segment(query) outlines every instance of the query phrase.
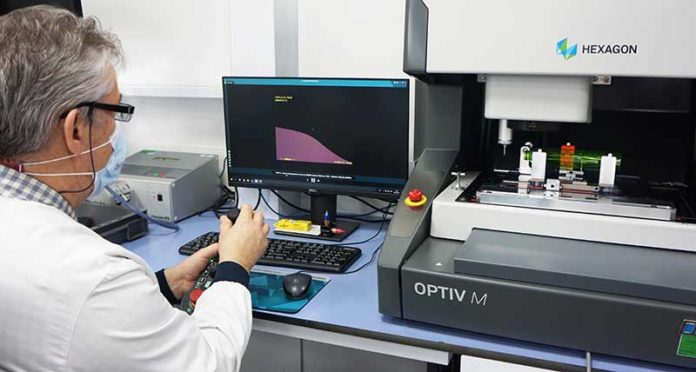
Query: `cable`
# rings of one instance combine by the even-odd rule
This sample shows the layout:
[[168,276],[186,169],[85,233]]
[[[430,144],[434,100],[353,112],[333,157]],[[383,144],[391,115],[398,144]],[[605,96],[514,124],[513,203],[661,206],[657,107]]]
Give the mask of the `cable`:
[[[232,195],[228,187],[221,180],[225,170],[227,164],[228,156],[223,159],[223,166],[219,174],[218,179],[220,183],[220,186],[223,191],[224,195],[228,197],[225,203],[218,204],[218,209],[223,208],[223,205],[227,203],[231,198],[232,200]],[[233,186],[234,194],[234,206],[230,208],[237,208],[239,205],[239,194],[237,186]]]
[[[396,206],[396,202],[390,201],[386,207],[382,208],[377,208],[371,212],[360,214],[341,214],[337,215],[337,218],[356,220],[362,222],[369,222],[367,223],[387,221],[385,222],[392,220],[385,218],[389,215],[393,215],[393,212],[388,211],[393,207]],[[383,218],[379,220],[375,220],[359,218],[362,217],[369,216],[376,213],[381,213],[379,212],[383,213]],[[363,200],[355,198],[357,200]]]
[[[385,211],[381,210],[364,214],[354,215],[338,215],[335,217],[343,219],[355,220],[361,222],[371,223],[386,222],[390,221],[390,219],[386,219],[386,217],[380,220],[374,220],[359,218],[361,217],[370,215],[376,213]],[[299,211],[309,214],[311,214],[311,211],[296,205],[296,204],[290,202],[282,196],[275,190],[269,190],[274,194],[282,201],[289,206]]]
[[261,195],[261,197],[264,203],[270,211],[277,215],[278,217],[285,218],[290,218],[288,217],[290,216],[284,215],[280,213],[274,209],[263,195]]
[[374,239],[380,234],[383,229],[385,225],[389,220],[383,218],[382,220],[377,222],[381,222],[380,227],[376,233],[374,235],[367,239],[361,241],[353,242],[347,242],[349,243],[344,242],[336,243],[325,244],[323,245],[332,246],[341,246],[354,245],[363,244],[369,242]]
[[258,191],[258,197],[256,203],[254,207],[254,211],[256,211],[258,208],[261,202],[262,196],[262,192],[260,188],[256,190]]
[[229,209],[236,208],[238,203],[238,194],[235,187],[234,199],[234,203],[235,202],[233,206],[224,206],[227,204],[233,199],[233,193],[226,187],[221,184],[219,186],[222,192],[222,195],[215,202],[211,207],[203,210],[198,213],[198,216],[202,216],[204,214],[208,212],[214,212],[215,216],[219,218],[220,214],[225,214]]
[[282,214],[278,211],[275,210],[270,204],[265,197],[266,196],[261,195],[261,197],[264,203],[270,211],[277,215],[278,217],[283,218],[287,218],[294,219],[298,217],[299,216],[295,216]]
[[[376,257],[378,252],[380,252],[385,242],[382,242],[373,252],[369,261],[368,262],[353,270],[342,272],[344,273],[329,273],[335,275],[346,275],[356,273],[362,270],[366,267],[373,263]],[[330,244],[324,244],[325,246],[352,245],[363,244],[368,242],[379,236],[384,227],[385,223],[386,222],[382,222],[376,234],[369,238],[365,240],[357,242],[344,243]],[[325,272],[317,271],[305,270],[301,270],[296,273],[318,273],[325,274]],[[382,218],[387,218],[384,214]]]
[[386,214],[392,215],[393,213],[388,211],[394,203],[390,201],[388,206],[380,208],[370,203],[363,199],[356,196],[349,196],[349,197],[362,203],[368,206],[374,210],[376,211],[372,213],[386,211]]
[[299,211],[307,213],[311,213],[311,211],[298,206],[290,202],[282,196],[275,190],[269,190],[274,194],[281,200],[289,206]]
[[[345,215],[341,214],[336,217],[341,218],[350,218],[363,217],[370,216],[374,214],[382,212],[382,213],[385,211],[375,211],[377,210],[369,212],[360,214],[353,214]],[[374,220],[378,222],[381,220]],[[388,214],[392,214],[391,212]]]
[[374,262],[378,252],[380,252],[382,247],[383,247],[383,243],[382,242],[373,252],[371,258],[368,262],[357,268],[353,270],[347,271],[339,274],[352,274],[360,271]]
[[360,222],[371,223],[387,222],[391,221],[391,218],[383,218],[380,220],[372,220],[368,218],[363,218],[347,216],[339,215],[338,217],[343,219],[346,220],[351,220]]
[[[329,246],[337,246],[354,245],[366,243],[372,240],[378,236],[381,232],[384,227],[385,223],[389,221],[385,217],[387,216],[383,213],[383,219],[375,221],[368,221],[371,222],[381,222],[380,228],[378,230],[376,234],[365,240],[361,241],[345,243],[345,242],[324,244],[324,245]],[[274,213],[280,217],[285,218],[292,218],[292,216],[285,215],[280,213],[272,208],[265,197],[261,196],[262,199],[268,208]]]
[[[239,203],[239,194],[238,189],[235,185],[233,194],[223,182],[222,177],[224,174],[226,167],[228,156],[223,159],[223,164],[222,168],[219,173],[218,178],[219,186],[222,192],[222,194],[211,207],[203,210],[198,213],[198,217],[208,212],[212,212],[218,219],[220,216],[220,214],[225,214],[228,210],[233,208],[237,208]],[[224,206],[231,202],[234,199],[234,206]]]
[[[295,219],[299,217],[297,216],[283,214],[275,210],[270,204],[265,197],[262,196],[262,199],[270,211],[277,215],[278,217],[283,218],[288,218]],[[390,219],[386,219],[384,218],[380,220],[359,219],[354,217],[350,218],[343,216],[338,216],[344,219],[358,220],[358,221],[366,223],[381,223],[383,224],[390,221]],[[366,241],[360,242],[349,243],[351,244],[360,244],[374,239],[376,235]],[[345,243],[341,243],[339,244],[324,244],[327,245],[345,245]],[[379,230],[381,231],[382,226]],[[371,214],[376,212],[372,212]]]
[[122,205],[126,207],[135,213],[139,216],[150,222],[161,226],[166,228],[176,230],[174,231],[179,231],[180,227],[175,223],[157,220],[146,214],[134,207],[120,194],[111,189],[112,188],[106,185],[105,189],[112,197]]
[[225,170],[225,166],[227,162],[228,157],[226,156],[223,161],[223,166],[221,171],[220,172],[218,177],[219,179],[222,178],[223,175]]
[[[211,207],[203,210],[198,213],[198,216],[202,216],[204,214],[208,212],[212,212],[218,219],[222,213],[223,215],[230,210],[239,206],[239,192],[236,186],[233,187],[234,192],[230,191],[229,186],[225,186],[221,179],[224,173],[225,169],[224,165],[218,176],[219,184],[222,194]],[[235,203],[231,206],[225,206],[229,203],[233,200]],[[223,163],[226,164],[228,157],[224,157]]]

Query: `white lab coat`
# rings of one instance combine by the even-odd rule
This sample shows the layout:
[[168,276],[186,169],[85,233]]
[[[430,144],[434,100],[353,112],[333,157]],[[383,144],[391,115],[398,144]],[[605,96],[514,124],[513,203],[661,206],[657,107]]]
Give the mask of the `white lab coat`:
[[195,371],[238,371],[251,331],[251,303],[249,291],[239,283],[217,282],[202,295],[192,316],[173,308],[161,294],[154,274],[140,258],[121,247],[103,239],[56,208],[38,203],[0,197],[0,371]]

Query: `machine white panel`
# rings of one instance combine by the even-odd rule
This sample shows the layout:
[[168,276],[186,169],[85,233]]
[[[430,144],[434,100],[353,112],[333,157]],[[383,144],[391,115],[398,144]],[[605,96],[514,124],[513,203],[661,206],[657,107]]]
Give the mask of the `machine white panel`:
[[592,241],[659,248],[696,252],[696,225],[682,223],[576,213],[552,211],[528,208],[489,205],[455,201],[462,192],[454,189],[455,182],[438,196],[433,204],[431,231],[433,237],[465,241],[474,228]]
[[591,122],[592,94],[590,77],[563,76],[537,76],[489,75],[486,83],[485,100],[485,117],[491,119],[507,119],[541,121],[572,122],[582,122],[586,123]]
[[[689,0],[458,0],[422,0],[428,9],[427,73],[480,73],[513,74],[641,76],[664,77],[696,77],[696,50],[693,46],[693,39],[696,34],[696,1]],[[557,52],[557,43],[568,38],[565,56]],[[606,53],[606,45],[611,50],[619,53]],[[576,55],[571,52],[577,44]]]

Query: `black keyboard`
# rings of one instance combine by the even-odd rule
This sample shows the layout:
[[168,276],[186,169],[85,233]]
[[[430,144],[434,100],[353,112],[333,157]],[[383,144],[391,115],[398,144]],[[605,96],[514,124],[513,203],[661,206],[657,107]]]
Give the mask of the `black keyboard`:
[[[295,268],[303,270],[333,272],[340,273],[344,272],[360,257],[362,252],[359,248],[295,241],[276,239],[269,239],[269,247],[257,264]],[[190,255],[203,248],[219,241],[219,233],[209,232],[196,238],[180,247],[179,252],[184,255]]]

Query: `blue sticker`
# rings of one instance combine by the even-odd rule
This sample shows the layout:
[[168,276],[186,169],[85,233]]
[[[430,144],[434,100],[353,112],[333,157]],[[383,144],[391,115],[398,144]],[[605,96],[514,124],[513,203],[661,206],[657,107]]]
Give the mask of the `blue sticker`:
[[688,323],[688,322],[684,325],[682,333],[687,334],[693,334],[696,329],[696,324],[694,323]]

